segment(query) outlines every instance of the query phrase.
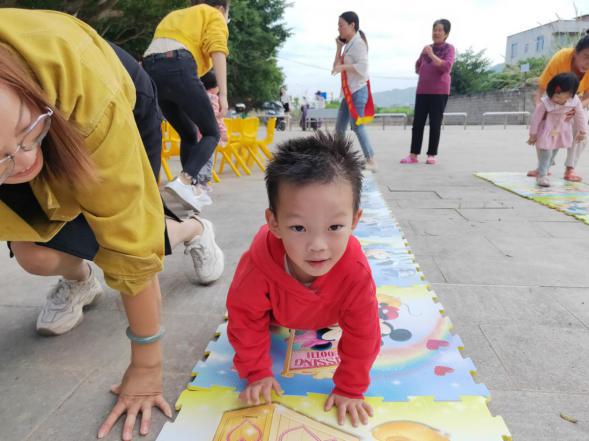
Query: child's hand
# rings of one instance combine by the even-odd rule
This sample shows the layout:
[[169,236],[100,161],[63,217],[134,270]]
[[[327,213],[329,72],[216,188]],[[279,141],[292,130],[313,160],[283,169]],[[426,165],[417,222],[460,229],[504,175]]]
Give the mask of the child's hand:
[[272,388],[280,397],[281,393],[281,389],[279,384],[272,375],[271,377],[266,377],[260,380],[248,384],[246,388],[239,394],[239,399],[245,402],[249,405],[256,405],[260,404],[260,394],[268,405],[271,403],[271,396]]
[[578,132],[575,138],[575,142],[577,143],[583,141],[586,137],[586,133],[584,132]]
[[354,399],[332,393],[328,398],[323,409],[327,412],[335,405],[337,408],[337,417],[339,425],[343,425],[346,417],[346,413],[348,413],[353,426],[357,428],[359,419],[365,426],[368,422],[368,417],[373,417],[373,410],[371,406],[362,399]]
[[537,139],[537,135],[530,135],[528,141],[526,142],[530,145],[532,145],[536,144]]

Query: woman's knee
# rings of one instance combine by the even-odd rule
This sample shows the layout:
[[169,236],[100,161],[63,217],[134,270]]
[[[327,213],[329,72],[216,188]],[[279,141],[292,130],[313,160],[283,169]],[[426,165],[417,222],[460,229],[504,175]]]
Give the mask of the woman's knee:
[[29,242],[11,242],[11,249],[19,265],[27,272],[34,275],[45,276],[49,276],[54,275],[54,269],[55,269],[58,257],[57,251]]

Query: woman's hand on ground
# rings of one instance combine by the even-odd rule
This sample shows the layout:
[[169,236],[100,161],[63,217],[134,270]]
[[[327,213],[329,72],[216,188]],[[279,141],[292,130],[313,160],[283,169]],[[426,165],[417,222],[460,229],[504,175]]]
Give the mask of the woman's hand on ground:
[[326,401],[324,408],[326,412],[331,410],[335,406],[337,409],[337,419],[339,425],[343,425],[347,414],[349,414],[350,419],[353,426],[357,428],[359,421],[364,425],[368,424],[368,418],[373,416],[373,410],[371,406],[362,399],[355,399],[332,393]]
[[273,376],[269,377],[266,377],[257,381],[248,384],[244,390],[239,394],[239,399],[245,402],[249,405],[256,405],[260,404],[260,396],[262,396],[267,404],[271,404],[271,394],[273,389],[279,397],[281,394],[281,390],[280,385]]
[[139,413],[141,413],[141,421],[139,431],[140,435],[148,435],[150,428],[152,407],[157,406],[167,417],[172,418],[172,410],[162,393],[162,378],[161,365],[151,368],[141,368],[130,365],[125,373],[121,384],[111,387],[111,392],[119,396],[117,402],[98,431],[98,438],[103,438],[109,433],[121,415],[126,414],[126,418],[123,427],[122,440],[127,441],[132,440],[133,429]]

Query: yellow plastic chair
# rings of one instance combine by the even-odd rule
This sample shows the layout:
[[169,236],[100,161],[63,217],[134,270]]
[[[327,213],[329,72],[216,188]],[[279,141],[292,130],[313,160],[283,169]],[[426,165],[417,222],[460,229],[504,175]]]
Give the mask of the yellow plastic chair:
[[247,164],[251,161],[255,162],[261,171],[265,171],[265,167],[261,161],[257,153],[257,136],[259,125],[259,119],[256,117],[243,119],[242,123],[241,138],[239,142],[239,147],[245,154]]
[[225,165],[229,165],[236,176],[240,177],[241,173],[238,167],[241,167],[247,175],[251,175],[251,171],[239,154],[238,150],[241,137],[241,119],[233,119],[225,118],[224,121],[227,128],[228,136],[228,140],[226,144],[217,146],[215,153],[215,168],[219,154],[221,159],[217,173],[220,174],[223,172]]
[[260,140],[256,140],[256,144],[259,149],[263,152],[267,159],[271,160],[273,156],[270,150],[269,151],[269,147],[274,141],[274,136],[276,128],[276,117],[272,117],[267,120],[266,127],[266,137]]
[[180,138],[178,134],[168,122],[164,120],[161,125],[162,137],[162,149],[161,156],[162,166],[169,182],[174,178],[167,162],[173,156],[180,156]]
[[[165,120],[164,120],[161,127],[162,135],[162,151],[161,155],[162,165],[168,181],[172,181],[173,176],[167,162],[171,157],[180,155],[180,145],[181,141],[180,137],[173,127]],[[213,181],[219,183],[220,179],[213,167],[212,174]]]

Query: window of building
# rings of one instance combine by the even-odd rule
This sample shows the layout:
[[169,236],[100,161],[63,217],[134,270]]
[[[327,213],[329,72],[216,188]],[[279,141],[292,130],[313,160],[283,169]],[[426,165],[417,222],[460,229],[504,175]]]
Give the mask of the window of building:
[[516,58],[517,54],[517,43],[512,43],[511,48],[511,59]]
[[543,52],[544,46],[544,36],[538,36],[536,39],[536,52]]
[[529,44],[527,42],[524,47],[524,53],[527,53],[529,48]]

